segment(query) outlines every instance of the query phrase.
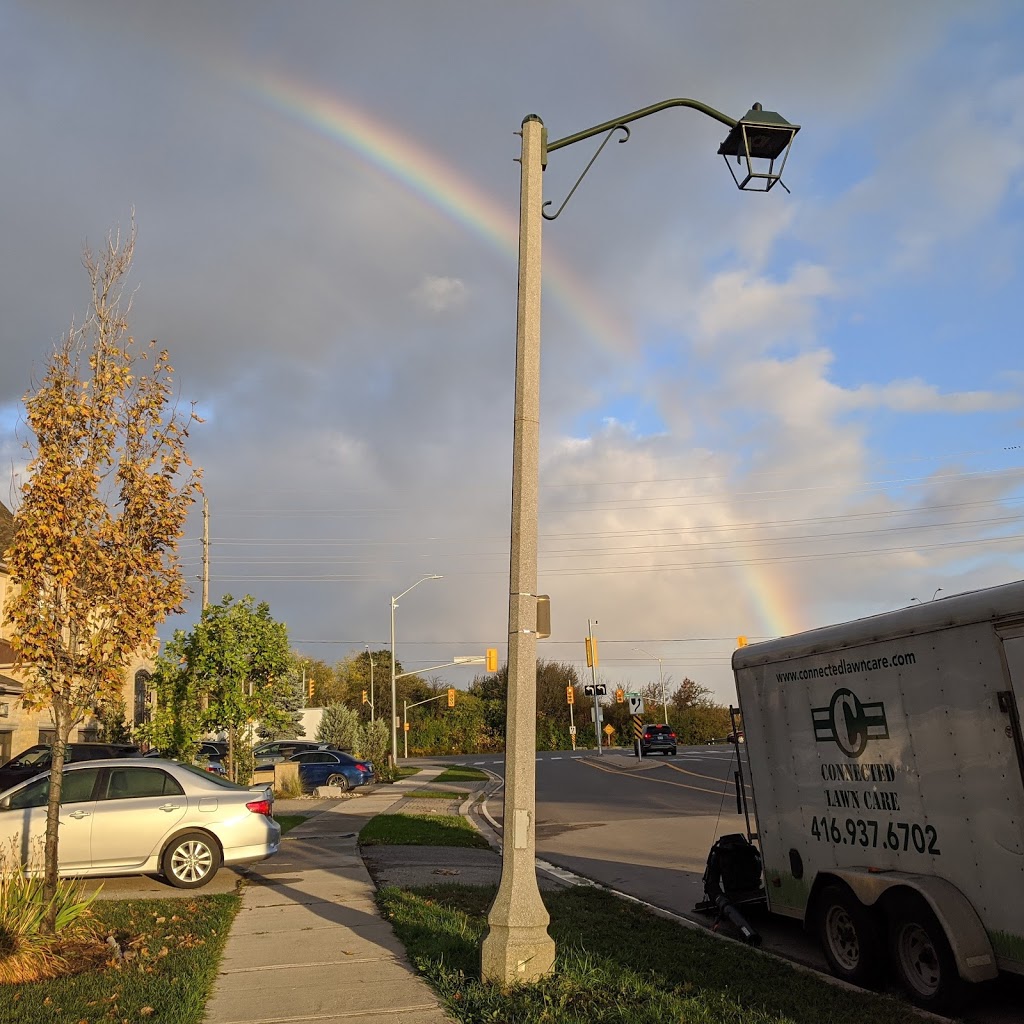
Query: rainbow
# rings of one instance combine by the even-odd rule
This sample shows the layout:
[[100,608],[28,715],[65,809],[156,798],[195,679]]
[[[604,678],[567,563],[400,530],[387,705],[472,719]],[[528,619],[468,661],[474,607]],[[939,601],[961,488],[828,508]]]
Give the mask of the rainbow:
[[[515,263],[518,258],[518,217],[430,151],[348,101],[277,74],[254,76],[248,73],[242,77],[249,91],[283,114],[330,139],[340,142],[370,165],[388,175],[414,195],[488,243]],[[633,336],[603,304],[593,290],[557,256],[545,252],[544,285],[570,319],[588,336],[614,352],[627,352],[637,349]]]
[[[274,109],[328,139],[339,142],[373,168],[380,170],[421,200],[494,247],[514,265],[518,258],[519,222],[514,210],[508,209],[430,151],[348,101],[278,74],[241,70],[232,77],[250,93]],[[614,353],[636,352],[638,344],[631,332],[610,312],[592,289],[556,255],[545,251],[544,277],[545,289],[583,333]],[[784,635],[807,627],[804,614],[782,581],[765,566],[754,564],[744,567],[744,588],[763,624],[762,635]],[[756,633],[750,622],[745,631]]]

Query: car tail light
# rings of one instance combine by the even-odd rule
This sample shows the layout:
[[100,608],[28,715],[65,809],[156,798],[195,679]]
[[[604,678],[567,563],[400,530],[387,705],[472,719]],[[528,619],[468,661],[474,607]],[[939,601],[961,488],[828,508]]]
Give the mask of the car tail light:
[[271,803],[268,799],[251,801],[246,804],[247,809],[254,813],[263,815],[270,817],[272,812]]
[[366,772],[369,770],[366,764],[361,763],[357,762],[354,767],[361,772]]
[[670,734],[669,734],[671,739],[676,739],[676,735],[675,732],[670,732]]

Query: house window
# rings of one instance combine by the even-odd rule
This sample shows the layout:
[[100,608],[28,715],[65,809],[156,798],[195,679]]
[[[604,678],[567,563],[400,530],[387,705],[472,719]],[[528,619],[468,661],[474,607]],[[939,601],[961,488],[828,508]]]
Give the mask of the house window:
[[151,678],[151,674],[143,668],[136,672],[134,682],[134,697],[133,724],[137,726],[149,721],[150,713],[148,698]]
[[52,744],[56,738],[56,730],[52,728],[40,728],[38,731],[38,743],[43,744]]

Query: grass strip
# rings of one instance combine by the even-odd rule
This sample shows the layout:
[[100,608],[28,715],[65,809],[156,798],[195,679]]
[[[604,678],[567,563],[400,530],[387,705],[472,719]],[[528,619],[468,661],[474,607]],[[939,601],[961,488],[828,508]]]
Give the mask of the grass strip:
[[556,971],[536,984],[517,986],[508,991],[480,981],[480,945],[486,930],[486,913],[495,894],[494,888],[444,885],[409,890],[387,887],[378,891],[377,900],[416,965],[443,999],[449,1011],[464,1024],[624,1024],[664,1024],[669,1021],[691,1024],[903,1024],[918,1019],[907,1005],[888,997],[848,991],[739,945],[722,942],[699,930],[685,928],[596,888],[578,887],[542,895],[551,916],[549,931],[556,943]]
[[452,766],[446,770],[433,781],[440,783],[444,783],[468,781],[487,781],[491,778],[487,774],[475,768],[464,766]]
[[240,898],[233,894],[217,894],[186,899],[97,901],[90,912],[102,935],[113,935],[124,955],[101,970],[0,989],[0,1019],[27,1024],[74,1022],[78,1024],[119,1024],[123,1021],[159,1020],[160,1024],[200,1024],[232,920],[240,905]]
[[359,839],[361,845],[416,845],[488,848],[489,843],[466,819],[458,815],[435,815],[381,814],[371,819],[360,832]]
[[463,792],[453,791],[431,790],[420,790],[406,794],[406,799],[444,799],[449,800],[457,798],[461,799],[468,795]]
[[422,769],[418,767],[403,766],[396,769],[395,776],[396,779],[402,779],[411,777],[417,775]]
[[287,814],[279,814],[274,816],[274,820],[276,820],[281,827],[282,835],[309,819],[307,815]]

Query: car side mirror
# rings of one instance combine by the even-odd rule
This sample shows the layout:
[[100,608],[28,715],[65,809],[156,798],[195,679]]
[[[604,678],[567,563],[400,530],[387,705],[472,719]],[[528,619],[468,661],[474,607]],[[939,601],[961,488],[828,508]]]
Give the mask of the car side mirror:
[[0,812],[10,810],[11,806],[11,797],[4,797],[0,802]]

